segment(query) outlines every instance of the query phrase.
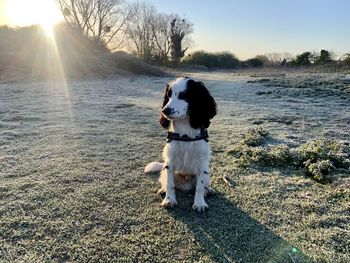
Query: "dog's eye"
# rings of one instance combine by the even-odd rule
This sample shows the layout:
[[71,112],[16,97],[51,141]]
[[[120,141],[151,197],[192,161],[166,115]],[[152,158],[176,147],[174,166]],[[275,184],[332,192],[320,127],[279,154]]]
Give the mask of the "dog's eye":
[[169,98],[172,96],[172,89],[169,89],[167,95]]
[[186,100],[187,98],[186,93],[184,92],[180,92],[178,96],[178,99],[182,100]]

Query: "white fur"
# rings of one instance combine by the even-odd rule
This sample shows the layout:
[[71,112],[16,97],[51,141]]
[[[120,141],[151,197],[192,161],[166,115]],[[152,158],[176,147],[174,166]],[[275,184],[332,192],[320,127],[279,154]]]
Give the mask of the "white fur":
[[186,117],[187,113],[188,103],[184,100],[179,99],[178,97],[180,93],[185,91],[186,87],[186,84],[187,80],[182,78],[178,78],[173,82],[171,84],[172,95],[168,103],[163,107],[166,108],[170,108],[174,110],[172,114],[168,116],[166,116],[170,119],[181,119]]
[[144,173],[146,173],[157,172],[163,169],[165,165],[163,164],[165,163],[154,162],[149,163],[146,167],[145,166]]
[[[159,191],[167,193],[162,203],[165,207],[171,207],[177,204],[175,194],[175,188],[182,190],[189,190],[196,187],[195,198],[193,206],[193,209],[200,211],[205,211],[208,207],[203,196],[213,191],[210,187],[209,167],[210,155],[210,148],[208,143],[203,140],[190,142],[172,141],[166,144],[163,150],[163,155],[164,161],[168,168],[169,169],[163,169],[160,176],[161,190]],[[192,129],[187,119],[182,120],[172,120],[170,130],[181,135],[187,134],[192,137],[200,134],[200,129]]]
[[[177,203],[175,192],[175,188],[181,190],[189,190],[195,188],[195,195],[193,209],[202,212],[209,208],[204,198],[208,194],[215,192],[210,186],[210,176],[209,171],[210,153],[211,153],[209,144],[204,140],[186,142],[173,140],[166,144],[163,151],[164,164],[157,163],[153,162],[146,166],[145,171],[161,171],[159,181],[161,185],[159,193],[165,193],[165,197],[161,204],[165,207],[170,208],[178,204]],[[189,122],[189,118],[187,112],[188,103],[178,98],[179,93],[186,89],[186,83],[187,79],[179,78],[170,84],[172,91],[172,95],[168,102],[163,108],[169,107],[174,109],[172,115],[166,117],[171,121],[169,131],[188,136],[193,137],[200,135],[200,129],[196,129],[192,128]]]

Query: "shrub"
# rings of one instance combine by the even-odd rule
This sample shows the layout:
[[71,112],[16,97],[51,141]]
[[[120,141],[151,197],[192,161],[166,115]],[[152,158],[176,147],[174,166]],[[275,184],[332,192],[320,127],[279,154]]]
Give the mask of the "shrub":
[[306,66],[311,64],[311,52],[305,52],[301,54],[296,56],[296,60],[295,61],[296,65],[302,66]]
[[210,53],[203,51],[196,51],[190,55],[184,60],[184,64],[195,66],[195,65],[199,65],[204,66],[210,69],[221,68],[226,69],[230,69],[239,67],[240,63],[238,59],[231,53],[227,52],[215,53]]
[[318,182],[323,183],[331,182],[333,178],[331,176],[332,171],[342,170],[350,172],[350,146],[341,145],[339,142],[332,140],[322,140],[310,141],[299,147],[291,149],[286,145],[282,144],[278,145],[268,145],[264,147],[261,146],[261,138],[266,137],[267,132],[265,130],[262,136],[261,134],[262,130],[259,129],[251,130],[245,134],[240,142],[241,144],[228,152],[236,159],[236,163],[241,167],[246,167],[251,164],[255,164],[267,166],[288,166],[297,169],[304,169],[307,175],[308,175]]
[[218,62],[219,67],[224,68],[235,68],[239,67],[240,63],[240,61],[232,54],[228,52],[222,52],[216,54]]
[[312,163],[310,159],[304,162],[305,167],[307,170],[307,171],[315,180],[320,181],[326,181],[326,177],[325,176],[329,174],[329,172],[335,168],[330,160],[321,160],[314,163]]
[[131,73],[140,75],[159,76],[164,76],[164,73],[157,67],[146,63],[140,59],[134,56],[122,51],[119,51],[112,54],[107,54],[104,58],[107,62],[107,64],[112,66],[112,67],[120,69]]
[[247,60],[243,62],[242,63],[242,67],[255,67],[253,68],[262,67],[264,65],[264,61],[260,58],[252,58]]
[[321,50],[319,56],[315,58],[315,64],[327,64],[333,61],[332,56],[330,52],[326,50]]
[[266,137],[270,134],[259,126],[258,128],[250,129],[244,134],[240,142],[243,145],[251,146],[255,147],[261,145]]
[[350,65],[350,52],[349,54],[345,54],[344,58],[342,59],[344,60],[342,60],[345,65]]

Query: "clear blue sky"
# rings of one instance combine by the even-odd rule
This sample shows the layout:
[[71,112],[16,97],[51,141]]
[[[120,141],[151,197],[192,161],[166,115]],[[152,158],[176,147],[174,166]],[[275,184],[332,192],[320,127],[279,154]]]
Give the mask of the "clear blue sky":
[[154,5],[159,12],[170,13],[175,13],[185,17],[194,23],[194,32],[192,36],[195,43],[193,50],[203,49],[209,51],[231,51],[241,59],[252,57],[258,54],[277,52],[288,52],[294,55],[306,51],[325,49],[335,52],[338,56],[350,52],[350,0],[230,0],[146,0]]

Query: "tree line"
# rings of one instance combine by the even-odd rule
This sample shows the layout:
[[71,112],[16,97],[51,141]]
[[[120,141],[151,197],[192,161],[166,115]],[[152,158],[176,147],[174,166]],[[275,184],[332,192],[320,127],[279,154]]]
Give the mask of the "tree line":
[[[126,49],[144,61],[148,63],[164,66],[178,65],[191,66],[203,66],[210,69],[219,68],[240,68],[270,66],[274,67],[323,65],[330,64],[336,61],[333,53],[324,49],[319,52],[304,52],[294,57],[288,53],[272,53],[261,55],[242,61],[236,58],[234,54],[227,52],[211,53],[203,51],[198,51],[185,55],[192,44],[191,35],[193,31],[193,24],[187,19],[176,14],[159,13],[153,5],[142,1],[127,3],[123,0],[56,0],[67,24],[93,41],[102,48],[100,50],[108,52],[119,49]],[[341,59],[341,63],[350,64],[350,54],[346,54]]]
[[209,69],[224,68],[228,69],[241,68],[256,68],[265,66],[270,67],[296,67],[301,66],[324,65],[340,64],[341,65],[350,65],[350,54],[347,54],[338,60],[335,59],[335,54],[322,48],[320,52],[312,51],[314,52],[304,52],[294,57],[289,53],[286,52],[282,53],[270,53],[262,55],[258,55],[255,57],[241,61],[233,54],[229,52],[223,52],[211,53],[203,51],[197,51],[186,56],[183,61],[183,65],[198,66],[203,66]]
[[171,14],[159,13],[153,5],[145,2],[135,2],[126,4],[124,0],[56,0],[61,10],[66,23],[75,28],[88,37],[94,40],[97,44],[112,50],[125,48],[132,52],[141,59],[147,62],[162,65],[174,64],[178,65],[191,44],[190,34],[193,32],[193,24],[185,18],[175,14]]

